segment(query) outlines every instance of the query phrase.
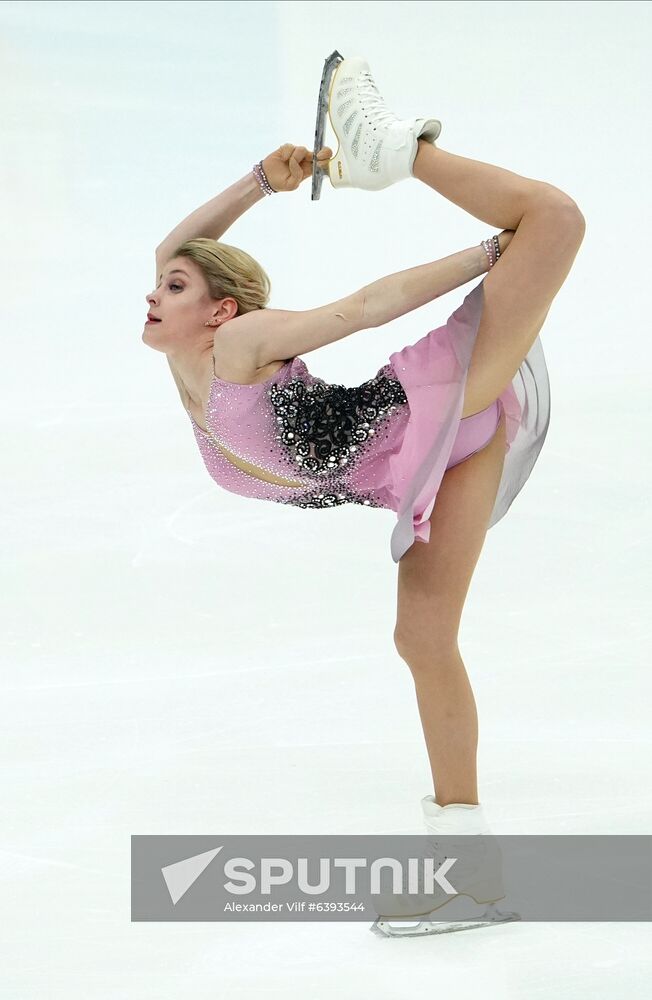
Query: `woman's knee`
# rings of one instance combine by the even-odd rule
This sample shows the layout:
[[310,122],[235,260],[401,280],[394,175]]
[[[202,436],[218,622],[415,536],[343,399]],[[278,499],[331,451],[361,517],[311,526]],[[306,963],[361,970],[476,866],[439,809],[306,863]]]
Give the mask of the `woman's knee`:
[[540,182],[540,190],[543,196],[549,199],[551,204],[568,209],[569,219],[581,227],[585,227],[585,219],[576,201],[567,193],[556,186],[548,182]]
[[399,656],[405,661],[412,671],[421,672],[431,670],[438,664],[450,662],[451,658],[459,656],[458,639],[458,627],[452,624],[438,627],[432,623],[427,635],[413,630],[402,628],[400,624],[396,625],[393,637],[395,647]]

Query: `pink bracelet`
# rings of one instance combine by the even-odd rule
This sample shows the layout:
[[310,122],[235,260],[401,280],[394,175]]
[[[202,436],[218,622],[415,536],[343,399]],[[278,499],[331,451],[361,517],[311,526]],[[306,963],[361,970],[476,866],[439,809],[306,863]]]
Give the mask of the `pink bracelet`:
[[489,239],[484,240],[480,242],[487,254],[489,259],[489,269],[494,266],[501,253],[497,234],[493,236]]
[[276,193],[269,183],[263,168],[262,160],[253,166],[252,170],[261,188],[267,196]]

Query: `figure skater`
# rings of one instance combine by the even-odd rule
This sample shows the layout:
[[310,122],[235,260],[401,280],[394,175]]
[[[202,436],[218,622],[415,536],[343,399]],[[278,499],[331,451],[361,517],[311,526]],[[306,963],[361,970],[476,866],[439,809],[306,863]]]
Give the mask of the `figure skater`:
[[[550,401],[548,375],[538,334],[582,244],[586,222],[574,199],[553,185],[445,151],[433,141],[441,126],[436,119],[401,120],[387,110],[365,60],[357,57],[340,61],[330,90],[328,111],[340,145],[335,157],[328,146],[315,153],[332,186],[375,191],[412,176],[475,217],[502,232],[447,257],[383,277],[337,301],[304,312],[267,308],[271,283],[261,266],[246,252],[218,240],[245,210],[272,193],[295,191],[313,172],[313,151],[287,143],[266,157],[247,175],[186,218],[156,249],[156,288],[146,297],[150,310],[142,341],[165,354],[206,467],[218,485],[241,496],[318,509],[353,503],[393,510],[397,515],[390,552],[399,569],[395,648],[411,670],[435,791],[421,800],[427,832],[491,833],[478,798],[476,759],[478,736],[476,703],[458,645],[458,631],[466,596],[488,529],[503,516],[530,475],[548,430]],[[442,326],[393,354],[376,375],[357,387],[328,383],[310,373],[301,356],[364,329],[381,326],[486,273]]]

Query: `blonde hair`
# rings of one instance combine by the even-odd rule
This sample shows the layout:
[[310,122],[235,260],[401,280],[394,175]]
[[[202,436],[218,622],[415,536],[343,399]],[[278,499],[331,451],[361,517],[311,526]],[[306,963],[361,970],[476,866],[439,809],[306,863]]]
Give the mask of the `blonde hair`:
[[238,301],[238,316],[257,309],[265,308],[270,299],[271,285],[269,277],[259,263],[242,249],[207,238],[197,238],[186,241],[177,248],[171,257],[188,257],[200,268],[207,282],[210,296],[216,299],[231,297]]

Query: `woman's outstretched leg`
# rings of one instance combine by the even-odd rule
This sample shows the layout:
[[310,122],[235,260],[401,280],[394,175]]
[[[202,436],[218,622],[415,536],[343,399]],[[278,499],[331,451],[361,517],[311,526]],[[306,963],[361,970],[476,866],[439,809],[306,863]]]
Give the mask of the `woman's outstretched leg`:
[[580,209],[571,197],[552,185],[520,176],[500,167],[454,155],[420,140],[413,175],[474,216],[493,226],[514,230],[514,237],[483,281],[483,308],[465,388],[463,417],[484,409],[493,402],[513,379],[539,334],[554,299],[568,275],[584,237],[585,221]]
[[495,165],[467,158],[445,151],[429,142],[419,139],[417,153],[413,167],[413,176],[427,184],[446,198],[480,220],[495,228],[516,230],[529,204],[545,190],[558,190],[544,182],[527,178]]

